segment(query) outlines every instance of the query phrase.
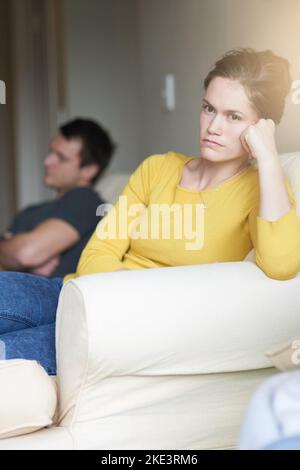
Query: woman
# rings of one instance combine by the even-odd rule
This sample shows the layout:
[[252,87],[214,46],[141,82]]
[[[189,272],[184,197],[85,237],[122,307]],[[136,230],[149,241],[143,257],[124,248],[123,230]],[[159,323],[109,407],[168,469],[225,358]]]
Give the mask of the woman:
[[[65,281],[73,277],[99,272],[243,260],[248,252],[254,247],[256,251],[256,264],[270,277],[283,280],[293,278],[300,270],[300,222],[296,213],[295,201],[281,168],[274,139],[275,123],[278,124],[283,114],[284,102],[291,85],[288,62],[270,51],[258,52],[248,49],[230,51],[218,61],[205,79],[205,91],[200,118],[200,142],[201,158],[188,157],[174,152],[148,157],[134,172],[117,203],[102,220],[81,256],[76,273],[66,277]],[[0,302],[0,339],[6,344],[6,358],[24,357],[38,359],[50,374],[55,374],[54,328],[56,305],[62,281],[58,279],[49,280],[20,273],[1,273],[0,284],[5,295]],[[11,307],[12,301],[22,313],[21,320]],[[257,163],[257,167],[249,163],[252,158]],[[28,309],[22,307],[26,301]]]
[[[114,226],[121,216],[124,225],[124,205],[118,204],[108,218],[103,220],[82,254],[76,275],[123,269],[132,269],[243,260],[254,245],[256,252],[256,262],[267,275],[275,279],[288,279],[294,277],[300,268],[300,224],[296,215],[294,200],[280,165],[274,138],[275,122],[279,124],[284,108],[284,101],[291,85],[288,62],[284,59],[276,56],[271,51],[257,52],[248,49],[231,51],[218,61],[205,80],[205,91],[200,118],[200,140],[201,158],[187,157],[173,152],[163,155],[155,155],[145,160],[131,177],[122,195],[126,197],[128,208],[135,204],[147,209],[143,212],[141,225],[150,227],[147,236],[134,239],[130,234],[125,237],[105,235],[103,227]],[[149,205],[204,204],[204,221],[200,229],[203,233],[203,247],[187,250],[187,237],[176,238],[173,231],[169,237],[151,237],[151,232],[156,230],[157,220],[149,209]],[[136,211],[132,211],[133,216],[127,215],[128,226],[136,216]],[[258,169],[250,165],[249,159],[256,160]],[[175,217],[171,217],[172,226],[176,228]]]

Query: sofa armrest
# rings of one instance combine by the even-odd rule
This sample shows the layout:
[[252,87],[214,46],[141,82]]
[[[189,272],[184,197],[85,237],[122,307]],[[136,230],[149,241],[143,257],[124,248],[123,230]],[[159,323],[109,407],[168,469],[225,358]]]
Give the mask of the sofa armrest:
[[62,418],[74,404],[70,398],[82,388],[83,382],[95,384],[109,376],[140,375],[204,374],[246,370],[270,367],[270,361],[263,355],[273,344],[286,340],[300,330],[300,276],[287,281],[280,281],[268,278],[255,264],[248,262],[232,262],[121,272],[103,273],[81,277],[67,283],[61,293],[57,317],[57,356]]
[[20,436],[0,440],[0,451],[3,450],[74,450],[74,443],[71,435],[68,429],[61,427],[56,427],[52,427],[43,429],[30,434],[27,434]]

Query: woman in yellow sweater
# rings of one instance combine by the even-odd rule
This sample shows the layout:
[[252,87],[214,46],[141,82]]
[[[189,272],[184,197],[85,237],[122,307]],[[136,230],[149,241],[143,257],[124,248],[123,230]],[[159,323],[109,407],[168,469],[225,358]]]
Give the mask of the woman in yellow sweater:
[[254,246],[257,265],[270,277],[283,280],[293,278],[300,269],[300,222],[297,216],[294,198],[280,164],[274,138],[275,124],[280,122],[284,107],[284,101],[291,85],[288,62],[284,59],[276,56],[271,51],[257,52],[248,49],[231,51],[218,61],[205,80],[205,91],[200,118],[200,158],[189,157],[172,152],[147,158],[132,175],[117,204],[101,222],[82,254],[75,276],[98,272],[243,260]]
[[[282,117],[285,98],[290,90],[291,82],[288,62],[270,51],[258,52],[248,49],[230,51],[218,61],[205,79],[205,91],[200,118],[200,158],[190,157],[172,152],[147,158],[134,172],[116,204],[101,221],[81,256],[76,273],[68,275],[64,280],[91,273],[242,260],[254,246],[257,265],[270,277],[283,280],[293,278],[300,270],[300,221],[297,216],[294,197],[280,165],[274,137],[275,126]],[[0,273],[0,284],[3,293],[0,305],[0,340],[5,344],[6,358],[36,358],[50,374],[55,374],[55,316],[57,302],[63,279],[47,279],[22,273]]]

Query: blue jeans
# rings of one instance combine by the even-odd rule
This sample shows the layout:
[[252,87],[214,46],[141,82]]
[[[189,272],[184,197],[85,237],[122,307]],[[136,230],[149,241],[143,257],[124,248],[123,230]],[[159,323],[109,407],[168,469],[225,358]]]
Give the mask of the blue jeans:
[[240,440],[240,450],[276,450],[292,448],[295,449],[300,449],[300,370],[296,370],[288,372],[276,374],[264,382],[257,390],[253,396],[247,411],[241,431]]
[[261,450],[300,450],[300,436],[296,436],[298,437],[292,437],[283,439],[272,444],[271,444],[263,449]]
[[46,370],[51,375],[56,375],[55,330],[56,311],[59,297],[63,282],[62,278],[48,278],[25,273],[11,272],[0,272],[0,342],[5,355],[4,359],[13,359],[20,358],[33,360],[37,360]]

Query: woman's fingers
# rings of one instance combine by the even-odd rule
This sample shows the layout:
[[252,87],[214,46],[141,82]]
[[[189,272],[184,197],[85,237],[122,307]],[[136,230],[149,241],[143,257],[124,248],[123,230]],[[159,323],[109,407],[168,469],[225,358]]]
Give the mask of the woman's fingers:
[[242,145],[248,155],[250,159],[253,159],[252,153],[250,148],[247,142],[247,133],[248,129],[247,129],[241,134],[240,138]]

